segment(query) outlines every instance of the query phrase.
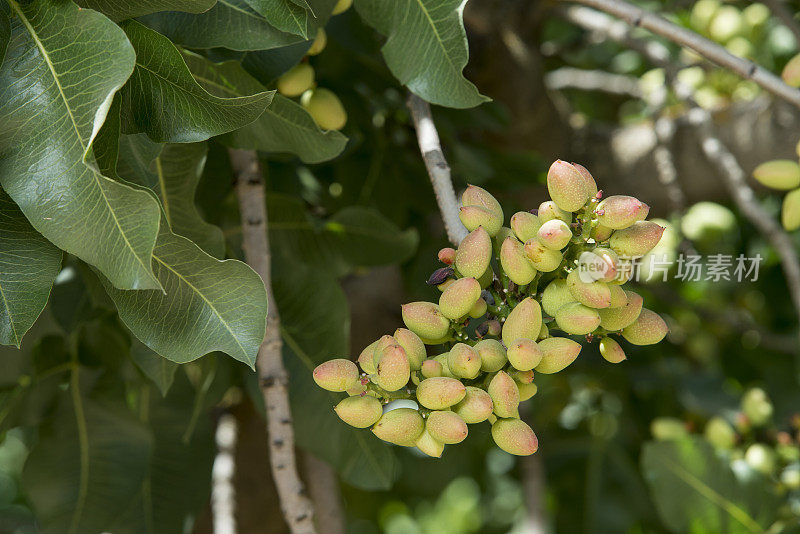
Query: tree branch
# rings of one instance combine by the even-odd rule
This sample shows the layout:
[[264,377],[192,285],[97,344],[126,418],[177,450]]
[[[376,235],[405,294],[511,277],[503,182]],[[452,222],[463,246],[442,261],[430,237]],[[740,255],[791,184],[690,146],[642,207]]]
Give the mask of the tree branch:
[[288,377],[282,361],[282,341],[280,332],[278,312],[271,289],[271,259],[267,226],[267,215],[263,179],[256,152],[252,151],[230,149],[229,153],[236,180],[236,187],[243,233],[243,247],[247,263],[260,275],[266,287],[269,305],[265,338],[260,347],[256,363],[261,389],[265,403],[271,468],[285,521],[293,534],[315,534],[312,503],[308,498],[302,481],[299,476],[294,446],[294,438],[288,394]]
[[306,478],[308,482],[311,497],[314,504],[316,516],[315,517],[318,530],[327,534],[345,534],[345,527],[346,523],[342,506],[342,497],[338,478],[330,465],[311,454],[305,452],[303,456]]
[[738,74],[744,78],[753,81],[768,91],[800,107],[800,91],[785,84],[778,76],[750,61],[734,55],[721,46],[687,29],[673,23],[656,14],[644,10],[622,0],[573,0],[583,4],[601,10],[624,20],[633,27],[641,27],[680,45],[688,47],[709,60]]
[[598,91],[636,98],[642,98],[642,93],[639,84],[638,79],[632,76],[609,73],[602,70],[591,70],[568,67],[563,67],[550,72],[545,75],[545,83],[550,90],[561,90],[570,88],[588,91]]

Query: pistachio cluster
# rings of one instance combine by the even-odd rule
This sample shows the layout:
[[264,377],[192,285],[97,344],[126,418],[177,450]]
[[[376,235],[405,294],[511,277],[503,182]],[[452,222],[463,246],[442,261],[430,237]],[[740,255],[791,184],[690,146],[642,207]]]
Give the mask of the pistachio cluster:
[[659,315],[642,307],[642,297],[621,287],[630,278],[633,259],[649,252],[660,240],[664,228],[645,220],[649,206],[630,196],[613,196],[603,199],[590,173],[580,165],[557,161],[548,169],[547,184],[551,198],[532,211],[514,213],[507,228],[502,207],[489,192],[472,185],[464,191],[459,215],[469,233],[456,249],[444,248],[438,254],[445,266],[435,271],[427,282],[442,290],[438,302],[414,302],[401,306],[405,326],[367,346],[358,357],[358,365],[347,359],[334,359],[317,367],[312,376],[323,389],[350,394],[334,408],[342,421],[359,428],[371,427],[377,437],[398,445],[416,447],[429,456],[440,457],[445,445],[465,440],[469,425],[489,421],[496,445],[515,456],[535,453],[539,443],[532,429],[519,418],[519,404],[537,394],[534,372],[550,374],[563,370],[579,356],[581,343],[555,332],[599,341],[602,357],[615,364],[625,359],[625,352],[612,335],[619,335],[635,345],[655,344],[665,337],[668,327]]

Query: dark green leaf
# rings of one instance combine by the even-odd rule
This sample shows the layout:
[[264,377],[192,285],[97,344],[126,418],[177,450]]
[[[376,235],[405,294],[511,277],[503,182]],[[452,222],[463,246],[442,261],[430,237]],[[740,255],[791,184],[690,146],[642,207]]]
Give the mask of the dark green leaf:
[[131,358],[140,370],[156,385],[163,396],[166,396],[174,380],[175,373],[178,368],[177,364],[160,356],[135,338],[131,342],[130,353]]
[[10,22],[8,17],[4,11],[0,11],[0,66],[2,65],[5,55],[11,31]]
[[308,39],[309,31],[309,13],[303,8],[294,3],[289,0],[246,0],[247,4],[255,11],[264,17],[271,25],[280,30],[303,37],[304,39]]
[[78,0],[77,3],[83,7],[99,11],[115,21],[119,21],[152,13],[167,11],[179,11],[193,13],[202,13],[214,6],[215,0],[134,0],[130,1],[122,0]]
[[250,74],[260,82],[264,84],[269,84],[276,80],[279,76],[286,72],[295,65],[305,56],[311,45],[311,41],[305,41],[279,48],[268,50],[247,52],[242,61],[242,65],[247,71]]
[[132,72],[135,55],[123,32],[103,15],[90,10],[80,10],[73,2],[38,0],[21,6],[12,0],[10,4],[15,13],[8,55],[0,71],[0,132],[0,183],[35,228],[56,246],[77,256],[101,270],[117,288],[160,288],[151,270],[151,255],[158,229],[159,211],[157,203],[147,194],[111,180],[93,170],[92,143],[105,118],[115,92]]
[[135,21],[128,21],[122,25],[136,52],[136,67],[130,79],[121,92],[122,100],[122,123],[124,133],[146,132],[153,141],[184,143],[196,142],[237,129],[254,121],[264,112],[272,97],[273,92],[263,92],[235,98],[219,98],[208,93],[194,80],[180,53],[167,38]]

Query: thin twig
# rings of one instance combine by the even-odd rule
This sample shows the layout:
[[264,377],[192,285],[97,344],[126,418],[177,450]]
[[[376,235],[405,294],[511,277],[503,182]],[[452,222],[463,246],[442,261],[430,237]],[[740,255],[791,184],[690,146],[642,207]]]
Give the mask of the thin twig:
[[545,85],[552,90],[561,90],[569,88],[587,91],[598,91],[637,98],[642,98],[642,92],[639,85],[638,79],[632,76],[609,73],[602,70],[591,70],[568,67],[563,67],[550,72],[545,75]]
[[282,341],[280,333],[278,312],[271,289],[271,256],[267,228],[267,215],[263,179],[256,151],[237,150],[231,149],[229,153],[236,178],[236,188],[243,231],[243,248],[247,262],[261,277],[267,289],[268,307],[266,334],[259,350],[256,365],[259,375],[259,381],[265,404],[272,473],[279,497],[281,508],[286,522],[292,534],[315,534],[313,507],[298,473],[294,444],[294,438],[288,392],[288,376],[282,361]]
[[236,493],[233,481],[235,474],[235,453],[238,428],[237,420],[232,414],[225,412],[218,419],[215,437],[217,449],[212,471],[212,497],[213,528],[214,534],[237,534],[237,527],[235,518],[236,504]]
[[770,92],[800,107],[800,91],[785,84],[778,76],[750,61],[732,54],[728,50],[688,29],[679,26],[654,13],[649,12],[622,0],[573,0],[579,3],[601,10],[624,20],[632,26],[644,28],[673,42],[691,49],[709,60],[738,74],[744,78],[751,80]]
[[790,9],[788,9],[783,0],[761,0],[781,21],[794,35],[798,45],[800,45],[800,24]]

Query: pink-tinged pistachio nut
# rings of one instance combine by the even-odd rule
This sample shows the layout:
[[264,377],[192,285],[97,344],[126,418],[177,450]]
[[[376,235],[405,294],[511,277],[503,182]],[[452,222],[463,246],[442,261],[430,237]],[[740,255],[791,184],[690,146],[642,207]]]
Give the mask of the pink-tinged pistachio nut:
[[502,226],[503,220],[495,214],[485,208],[477,206],[462,206],[459,210],[459,217],[462,222],[469,232],[481,227],[483,227],[491,237],[495,236],[499,231]]
[[380,401],[372,396],[353,396],[343,399],[334,409],[338,416],[347,424],[357,428],[366,428],[376,423],[382,417],[382,405]]
[[512,237],[516,237],[514,233],[510,228],[506,227],[502,227],[499,231],[492,239],[493,254],[495,257],[499,255],[502,244],[507,238]]
[[626,304],[623,307],[603,309],[598,311],[601,320],[600,326],[609,331],[619,331],[633,323],[638,317],[642,309],[643,301],[642,297],[636,293],[631,291],[624,291],[627,298]]
[[404,349],[410,365],[411,370],[420,370],[423,361],[427,358],[427,354],[425,346],[422,340],[415,334],[409,330],[404,328],[399,328],[395,331],[393,336],[397,343]]
[[380,340],[376,340],[362,350],[357,360],[363,372],[370,374],[375,374],[377,370],[374,360],[375,349]]
[[575,212],[581,209],[589,198],[589,193],[585,179],[575,167],[568,163],[557,159],[551,166],[547,175],[547,185],[549,194],[552,199],[561,209],[571,212]]
[[473,347],[479,355],[481,362],[481,371],[486,372],[496,372],[503,368],[507,362],[506,351],[502,344],[498,341],[494,339],[484,339],[475,344]]
[[397,345],[397,342],[392,335],[383,335],[376,343],[374,347],[373,354],[373,360],[376,373],[377,371],[377,366],[382,356],[385,349],[389,347]]
[[609,288],[611,296],[611,300],[609,308],[621,308],[627,304],[627,296],[624,289],[617,285],[613,285],[609,284]]
[[451,320],[455,321],[468,314],[471,309],[481,296],[481,288],[479,282],[474,278],[462,278],[457,280],[446,289],[441,295],[439,301],[439,308],[444,316]]
[[488,308],[487,302],[480,297],[468,312],[469,317],[476,319],[482,317],[487,312]]
[[534,373],[532,369],[531,370],[523,371],[516,370],[509,374],[519,384],[528,384],[533,382],[534,377]]
[[511,281],[519,285],[527,285],[533,280],[537,273],[537,271],[525,253],[523,245],[514,237],[509,237],[503,242],[500,253],[500,262],[503,270]]
[[432,377],[421,381],[416,392],[417,399],[424,407],[434,410],[442,410],[454,405],[464,399],[466,393],[465,386],[458,380],[452,378],[442,377]]
[[637,345],[650,345],[658,343],[665,337],[669,330],[665,321],[656,313],[648,309],[643,308],[637,319],[631,324],[622,330],[622,334],[625,339],[632,344]]
[[609,196],[597,205],[596,211],[599,224],[614,229],[623,229],[628,227],[637,221],[645,220],[649,212],[649,206],[634,197],[622,195]]
[[372,427],[372,431],[378,438],[391,443],[402,446],[415,446],[417,440],[423,432],[425,427],[425,423],[418,411],[412,408],[397,408],[383,414],[379,421]]
[[547,285],[542,294],[542,307],[547,314],[554,317],[559,309],[566,304],[577,301],[572,295],[567,286],[566,280],[562,279],[555,279]]
[[493,403],[490,395],[485,391],[479,388],[467,385],[465,398],[451,408],[456,413],[468,424],[476,424],[487,420],[492,413],[493,409]]
[[599,281],[587,282],[583,281],[581,275],[580,268],[576,268],[568,274],[566,281],[569,290],[571,294],[577,301],[586,306],[597,309],[608,308],[611,303],[611,294],[608,285],[604,282]]
[[481,206],[494,214],[502,220],[504,219],[502,207],[493,195],[484,189],[473,185],[468,185],[468,186],[462,195],[462,205],[467,206]]
[[537,216],[540,224],[555,219],[561,220],[570,225],[572,221],[572,213],[568,211],[561,209],[553,200],[542,202],[539,207]]
[[563,259],[563,254],[559,251],[547,247],[536,238],[527,241],[524,246],[524,250],[526,255],[536,269],[542,272],[551,272],[559,268]]
[[795,189],[786,195],[783,201],[782,208],[781,219],[783,227],[788,231],[793,231],[800,228],[800,189]]
[[377,366],[377,384],[386,391],[396,391],[406,386],[410,377],[410,366],[409,361],[403,348],[397,344],[384,349],[380,361]]
[[520,395],[520,402],[526,401],[533,397],[538,391],[538,386],[534,383],[521,383],[517,382],[518,387]]
[[499,417],[518,417],[519,395],[519,391],[513,379],[508,374],[503,371],[499,371],[490,381],[487,391],[491,398],[493,403],[493,412]]
[[456,276],[453,267],[443,267],[434,271],[430,276],[427,281],[427,285],[432,285],[439,286],[452,279]]
[[619,363],[627,359],[623,349],[615,340],[608,337],[601,338],[599,345],[599,349],[601,354],[604,359],[611,363]]
[[459,273],[465,277],[480,278],[486,271],[489,267],[492,254],[492,245],[490,236],[483,227],[479,227],[468,234],[461,242],[456,253],[455,266]]
[[472,379],[477,377],[480,372],[481,364],[481,358],[474,348],[464,343],[456,343],[448,354],[447,359],[448,368],[452,374],[459,378]]
[[549,329],[546,324],[543,323],[539,334],[537,338],[537,341],[548,338],[549,336]]
[[367,383],[370,381],[366,378],[361,378],[359,383],[352,387],[345,392],[350,396],[359,396],[363,394],[367,393]]
[[428,456],[437,458],[441,457],[444,449],[444,444],[433,438],[427,430],[425,430],[418,439],[415,445],[422,452]]
[[441,363],[433,359],[426,359],[422,364],[421,369],[421,373],[424,378],[430,378],[439,377],[443,376],[443,368]]
[[450,327],[450,322],[442,313],[438,305],[428,302],[421,301],[402,305],[402,315],[403,321],[407,328],[419,336],[424,339],[435,340],[446,337]]
[[451,411],[433,411],[428,415],[425,428],[432,438],[445,444],[454,444],[459,443],[465,439],[468,434],[468,430],[466,422],[457,414]]
[[560,308],[555,317],[556,321],[561,329],[568,334],[575,335],[585,335],[593,332],[600,325],[600,317],[597,310],[588,307],[580,303],[576,302],[567,304]]
[[568,224],[558,219],[553,219],[542,224],[537,234],[538,240],[545,246],[551,249],[559,251],[568,245],[573,236],[572,232]]
[[800,87],[800,54],[797,54],[790,59],[784,67],[782,71],[781,76],[786,83],[792,87]]
[[494,319],[488,321],[488,335],[496,337],[501,334],[502,326],[500,322]]
[[601,224],[597,224],[593,229],[591,233],[591,236],[597,243],[608,240],[611,236],[615,230]]
[[633,260],[624,259],[626,260],[621,259],[617,261],[616,268],[617,270],[615,278],[607,283],[610,285],[623,285],[629,281],[633,275],[634,265]]
[[664,232],[665,228],[651,221],[638,221],[629,227],[621,230],[616,230],[609,240],[609,244],[612,249],[623,258],[634,258],[642,256],[652,250],[659,242]]
[[539,364],[542,358],[542,352],[535,341],[525,338],[519,338],[508,346],[507,355],[509,363],[516,369],[520,371],[530,371]]
[[438,253],[438,260],[443,263],[447,265],[451,265],[454,263],[456,255],[456,250],[450,247],[446,247],[441,249]]
[[316,367],[313,372],[313,378],[317,385],[326,390],[336,392],[344,392],[358,384],[359,380],[359,374],[358,369],[354,362],[346,359],[334,359],[323,363]]
[[559,337],[550,337],[538,343],[543,355],[541,362],[535,368],[536,371],[544,374],[552,374],[562,370],[575,361],[579,354],[581,349],[581,345],[571,339]]
[[538,449],[538,440],[532,429],[524,422],[519,419],[498,419],[492,426],[491,430],[492,436],[495,442],[501,449],[510,454],[520,456],[527,456],[535,453]]
[[577,163],[572,162],[573,167],[581,174],[584,179],[585,185],[590,199],[596,196],[598,192],[598,187],[595,180],[589,171],[583,166]]
[[502,329],[502,341],[508,348],[516,340],[522,338],[535,339],[541,330],[542,320],[541,308],[538,302],[531,297],[527,297],[516,305],[507,317]]
[[516,238],[523,243],[535,237],[541,225],[541,223],[537,215],[535,215],[529,212],[517,212],[511,217],[510,224]]
[[800,165],[795,160],[773,160],[762,163],[753,170],[753,177],[764,186],[774,189],[781,190],[788,190],[796,188],[800,185]]

